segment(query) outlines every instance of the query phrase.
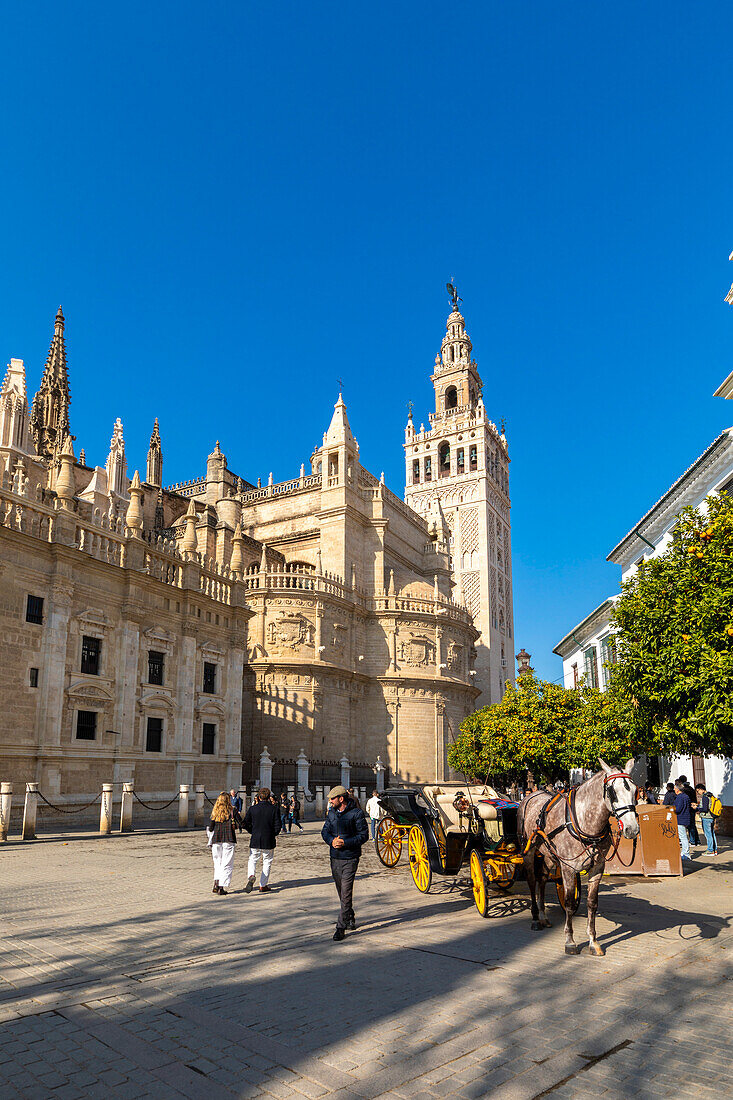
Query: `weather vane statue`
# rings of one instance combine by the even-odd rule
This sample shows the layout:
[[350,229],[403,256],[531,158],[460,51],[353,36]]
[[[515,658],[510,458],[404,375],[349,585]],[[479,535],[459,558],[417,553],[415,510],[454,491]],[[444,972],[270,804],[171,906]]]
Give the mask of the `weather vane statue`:
[[458,313],[458,303],[462,301],[458,294],[457,288],[454,280],[447,282],[446,287],[452,302],[453,311]]

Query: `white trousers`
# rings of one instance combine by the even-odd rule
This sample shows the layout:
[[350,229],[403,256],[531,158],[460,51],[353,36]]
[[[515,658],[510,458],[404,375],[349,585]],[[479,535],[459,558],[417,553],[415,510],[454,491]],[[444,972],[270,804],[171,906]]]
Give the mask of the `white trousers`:
[[231,843],[215,843],[211,845],[214,869],[214,878],[222,888],[226,889],[230,884],[233,871],[235,848],[235,844]]
[[250,847],[248,866],[248,878],[254,878],[256,874],[256,870],[258,861],[262,856],[262,868],[260,880],[260,886],[266,886],[268,882],[271,868],[274,857],[274,849],[259,849]]

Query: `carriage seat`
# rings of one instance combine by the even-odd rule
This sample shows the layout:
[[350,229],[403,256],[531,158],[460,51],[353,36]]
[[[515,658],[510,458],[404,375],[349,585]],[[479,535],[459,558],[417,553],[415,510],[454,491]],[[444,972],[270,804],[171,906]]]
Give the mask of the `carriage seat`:
[[[495,797],[495,792],[487,786],[470,786],[454,784],[450,786],[437,786],[424,788],[424,794],[427,801],[439,811],[442,823],[446,832],[467,832],[469,818],[465,814],[461,816],[452,804],[458,790],[462,790],[468,799],[479,806],[479,811],[481,815],[481,804],[479,800],[489,797]],[[493,811],[494,820],[497,815],[494,807],[486,803],[488,810]]]

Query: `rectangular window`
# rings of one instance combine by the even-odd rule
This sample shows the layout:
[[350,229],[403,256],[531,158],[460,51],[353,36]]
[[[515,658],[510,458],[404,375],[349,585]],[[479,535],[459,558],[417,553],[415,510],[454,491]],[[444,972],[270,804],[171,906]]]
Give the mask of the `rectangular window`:
[[95,740],[96,736],[97,713],[90,711],[77,711],[76,739]]
[[148,683],[163,686],[164,660],[164,653],[156,651],[148,651]]
[[704,758],[698,755],[693,755],[691,758],[693,777],[693,787],[700,783],[706,785],[705,766]]
[[432,461],[431,456],[425,456],[424,465],[425,474],[424,479],[426,481],[432,481]]
[[572,685],[574,689],[578,687],[578,665],[574,663],[571,667],[572,671],[573,681]]
[[39,668],[30,668],[29,673],[30,688],[37,688],[39,679]]
[[603,668],[603,679],[606,686],[611,682],[612,668],[617,662],[616,639],[612,636],[604,638],[601,642],[601,661]]
[[153,717],[147,717],[146,745],[146,752],[162,752],[162,743],[163,721],[161,718]]
[[464,448],[458,448],[456,453],[456,457],[457,473],[462,474],[465,468],[464,453]]
[[213,755],[215,751],[216,725],[212,723],[204,723],[202,734],[202,754],[209,755]]
[[43,622],[43,608],[44,602],[43,598],[37,596],[27,595],[26,622],[41,625]]
[[469,448],[469,469],[473,471],[477,470],[478,463],[477,460],[477,444],[472,444]]
[[99,671],[101,648],[101,641],[96,638],[84,635],[82,643],[81,672],[86,674],[99,675]]
[[418,458],[413,461],[413,484],[418,484],[420,481],[420,463]]
[[587,685],[594,689],[598,689],[598,671],[597,652],[595,646],[591,646],[584,651],[585,677]]
[[203,692],[209,694],[216,694],[216,683],[217,665],[213,663],[204,662],[203,673]]

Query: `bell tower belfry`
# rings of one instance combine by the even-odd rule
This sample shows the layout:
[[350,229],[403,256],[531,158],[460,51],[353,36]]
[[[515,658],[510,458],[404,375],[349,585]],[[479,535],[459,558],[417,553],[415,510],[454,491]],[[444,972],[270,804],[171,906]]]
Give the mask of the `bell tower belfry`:
[[426,518],[440,511],[449,530],[454,595],[468,606],[480,635],[476,643],[476,685],[481,691],[478,707],[499,701],[514,668],[510,505],[508,479],[508,447],[505,431],[488,418],[483,401],[483,387],[454,286],[448,285],[453,307],[446,324],[446,332],[431,375],[435,396],[435,412],[429,415],[429,427],[415,428],[411,407],[405,433],[406,483],[405,502]]

